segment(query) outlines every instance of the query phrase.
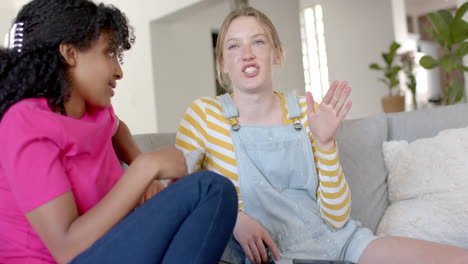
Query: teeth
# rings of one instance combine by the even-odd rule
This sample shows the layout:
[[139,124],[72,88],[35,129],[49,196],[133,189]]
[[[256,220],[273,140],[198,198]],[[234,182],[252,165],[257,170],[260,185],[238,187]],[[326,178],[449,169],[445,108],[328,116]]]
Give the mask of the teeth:
[[245,72],[248,73],[252,73],[256,71],[258,69],[255,67],[249,67],[245,69]]

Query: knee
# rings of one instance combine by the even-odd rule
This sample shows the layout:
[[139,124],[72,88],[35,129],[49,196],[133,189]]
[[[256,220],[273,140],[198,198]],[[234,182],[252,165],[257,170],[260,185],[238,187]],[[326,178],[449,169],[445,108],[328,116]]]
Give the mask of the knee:
[[215,194],[223,196],[227,198],[234,203],[237,208],[237,193],[235,188],[231,181],[227,178],[221,175],[211,171],[207,171],[203,170],[197,172],[192,175],[193,179],[202,186],[205,187],[206,192]]
[[203,170],[195,173],[193,175],[202,185],[209,186],[213,186],[212,188],[221,190],[226,193],[231,194],[235,194],[236,192],[235,188],[231,181],[227,178],[226,177],[214,172],[210,171]]

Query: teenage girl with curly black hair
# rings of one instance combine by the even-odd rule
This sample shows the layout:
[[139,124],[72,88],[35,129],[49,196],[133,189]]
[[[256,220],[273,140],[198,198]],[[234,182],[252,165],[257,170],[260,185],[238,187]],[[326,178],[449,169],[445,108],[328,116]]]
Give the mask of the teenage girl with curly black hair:
[[[0,51],[0,263],[217,263],[233,229],[237,207],[236,192],[230,181],[214,173],[203,171],[184,177],[138,206],[140,200],[159,179],[176,179],[187,175],[187,169],[183,154],[175,148],[165,148],[142,154],[132,140],[127,126],[115,116],[111,103],[117,81],[124,77],[120,65],[123,51],[130,49],[133,41],[133,34],[124,14],[116,8],[86,0],[34,0],[23,7],[15,19],[9,48]],[[125,172],[120,165],[119,158],[130,165]]]

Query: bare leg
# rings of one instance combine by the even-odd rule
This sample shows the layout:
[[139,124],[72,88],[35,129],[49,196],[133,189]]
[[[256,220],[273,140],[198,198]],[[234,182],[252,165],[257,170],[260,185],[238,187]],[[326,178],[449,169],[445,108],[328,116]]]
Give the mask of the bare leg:
[[468,250],[443,244],[408,238],[387,236],[388,237],[381,237],[371,242],[360,257],[359,264],[373,264],[377,263],[382,264],[396,264],[394,263],[404,264],[464,264],[468,263]]

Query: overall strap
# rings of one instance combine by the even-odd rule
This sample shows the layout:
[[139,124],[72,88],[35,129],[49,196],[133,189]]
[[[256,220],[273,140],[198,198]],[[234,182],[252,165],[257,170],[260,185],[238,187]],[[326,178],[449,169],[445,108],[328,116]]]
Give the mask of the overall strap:
[[299,131],[302,127],[302,126],[300,122],[301,111],[300,110],[299,101],[296,95],[287,93],[289,94],[285,94],[285,99],[287,111],[288,112],[287,117],[288,119],[292,119],[294,128]]
[[226,93],[224,94],[219,96],[220,100],[221,107],[223,108],[223,116],[230,121],[231,126],[233,131],[238,131],[240,128],[236,118],[239,116],[238,111],[230,95],[231,94]]
[[219,96],[220,100],[221,107],[223,108],[223,114],[226,119],[230,119],[236,117],[238,117],[238,111],[230,95],[231,94],[226,93],[224,94]]
[[288,112],[287,116],[289,120],[290,119],[300,118],[301,114],[301,113],[299,105],[299,101],[296,95],[295,94],[291,94],[287,93],[289,94],[285,94],[285,99],[286,107]]

